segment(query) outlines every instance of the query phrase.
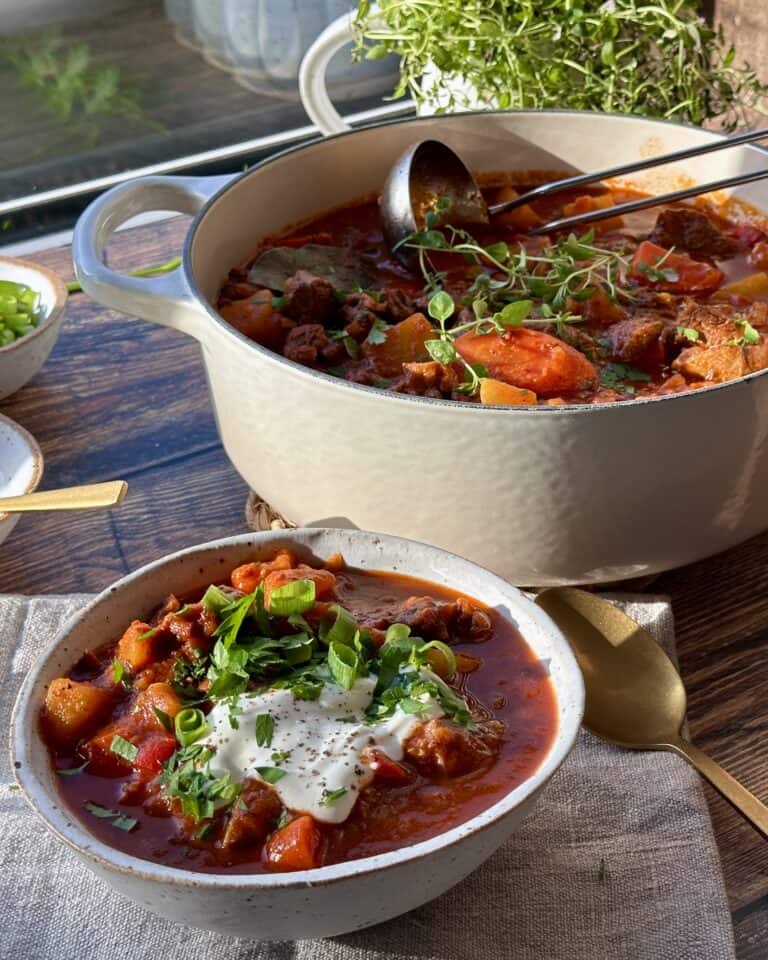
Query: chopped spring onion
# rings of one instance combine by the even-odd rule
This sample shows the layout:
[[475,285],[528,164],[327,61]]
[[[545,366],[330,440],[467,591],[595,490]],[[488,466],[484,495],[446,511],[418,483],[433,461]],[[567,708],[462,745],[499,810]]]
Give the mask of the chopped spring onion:
[[41,313],[40,306],[40,294],[24,284],[6,280],[0,280],[0,347],[8,346],[21,337],[35,329],[39,321]]
[[203,712],[198,708],[187,708],[180,711],[176,716],[174,720],[175,733],[178,740],[183,746],[188,746],[196,742],[208,732],[208,726]]

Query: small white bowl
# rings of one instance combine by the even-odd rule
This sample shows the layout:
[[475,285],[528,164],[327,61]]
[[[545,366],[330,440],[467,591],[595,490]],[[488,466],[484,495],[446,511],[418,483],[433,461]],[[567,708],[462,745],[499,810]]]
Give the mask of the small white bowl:
[[[74,850],[90,869],[121,893],[167,919],[236,936],[272,940],[324,937],[350,932],[403,914],[448,890],[489,857],[509,837],[533,807],[540,793],[572,748],[581,723],[584,699],[583,679],[567,640],[544,612],[518,590],[487,570],[443,550],[413,541],[351,529],[306,529],[245,535],[200,545],[163,558],[117,581],[63,628],[27,675],[17,700],[11,726],[11,746],[16,776],[24,794],[50,830]],[[547,660],[557,702],[557,732],[537,771],[492,806],[466,822],[435,837],[391,852],[311,870],[280,874],[203,874],[143,860],[111,848],[86,830],[61,801],[47,748],[38,734],[38,716],[49,683],[69,670],[82,654],[112,640],[131,619],[148,615],[167,594],[205,585],[242,562],[267,558],[278,546],[288,546],[306,560],[340,552],[351,566],[409,574],[459,590],[494,608],[514,623],[536,656]]]
[[0,401],[19,389],[36,375],[47,359],[57,339],[63,318],[67,294],[66,285],[56,274],[46,268],[24,260],[0,257],[0,279],[24,284],[40,294],[40,318],[34,330],[0,349]]
[[[0,497],[16,496],[33,492],[42,478],[44,458],[39,446],[31,434],[7,417],[0,415]],[[0,512],[0,544],[6,539],[18,521],[20,514],[16,513],[12,514]]]

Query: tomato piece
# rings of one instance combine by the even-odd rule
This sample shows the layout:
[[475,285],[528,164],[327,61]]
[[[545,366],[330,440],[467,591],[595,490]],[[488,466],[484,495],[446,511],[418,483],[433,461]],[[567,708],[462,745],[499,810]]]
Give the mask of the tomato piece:
[[310,815],[302,815],[275,832],[268,840],[264,847],[263,854],[267,866],[276,871],[292,871],[312,869],[321,866],[321,833],[316,823]]
[[685,254],[672,252],[649,241],[644,241],[638,247],[632,260],[630,275],[635,280],[662,291],[676,293],[692,293],[706,294],[714,292],[723,282],[724,273],[710,264],[695,260]]
[[729,236],[736,240],[740,245],[746,248],[752,248],[756,243],[768,239],[768,235],[762,230],[751,224],[741,224],[729,232]]
[[491,377],[522,389],[531,391],[541,398],[576,393],[596,385],[597,371],[591,362],[580,352],[553,336],[518,326],[501,334],[495,333],[481,334],[465,333],[456,340],[456,349],[468,363],[485,365]]
[[374,782],[392,786],[401,786],[412,782],[413,776],[406,766],[394,760],[381,750],[372,749],[365,755],[365,762],[374,772]]
[[153,776],[160,772],[162,763],[170,758],[177,748],[176,740],[172,735],[151,736],[140,744],[133,766],[136,770],[145,776]]

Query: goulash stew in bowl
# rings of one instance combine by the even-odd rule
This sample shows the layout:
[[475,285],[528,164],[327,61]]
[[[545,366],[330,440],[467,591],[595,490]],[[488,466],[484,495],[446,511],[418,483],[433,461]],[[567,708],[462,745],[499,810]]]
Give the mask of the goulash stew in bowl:
[[40,721],[66,804],[91,832],[113,847],[147,860],[198,871],[243,873],[304,870],[394,850],[447,831],[485,810],[534,773],[551,746],[557,727],[555,694],[546,670],[508,620],[475,600],[432,583],[397,574],[348,568],[338,555],[319,567],[299,563],[289,550],[279,550],[270,561],[240,564],[227,578],[191,595],[172,596],[147,620],[133,620],[113,642],[85,654],[69,673],[49,684]]
[[[383,242],[377,201],[371,200],[333,211],[264,244],[248,262],[232,270],[218,297],[221,316],[251,339],[295,362],[352,382],[406,394],[492,404],[529,405],[590,404],[662,396],[729,381],[768,367],[768,232],[756,211],[719,209],[707,204],[668,206],[602,221],[585,233],[533,236],[526,232],[557,216],[571,216],[644,195],[633,189],[615,187],[603,192],[561,194],[499,215],[489,227],[440,226],[440,197],[424,216],[423,228],[403,242],[414,266],[406,270]],[[489,203],[509,199],[532,186],[509,175],[507,184],[483,190]]]

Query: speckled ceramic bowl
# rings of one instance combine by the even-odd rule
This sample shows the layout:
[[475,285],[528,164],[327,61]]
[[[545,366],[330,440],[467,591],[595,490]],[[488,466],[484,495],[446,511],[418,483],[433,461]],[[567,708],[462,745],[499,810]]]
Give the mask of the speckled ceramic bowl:
[[[29,432],[8,418],[0,415],[0,497],[16,496],[33,492],[39,484],[43,471],[43,455],[36,441]],[[12,514],[0,512],[0,544],[8,537],[18,521],[20,514]]]
[[6,346],[0,348],[0,400],[14,393],[35,376],[48,358],[58,337],[64,314],[67,292],[64,282],[53,272],[36,264],[22,260],[0,257],[0,279],[24,284],[40,294],[42,311],[40,320],[34,330]]
[[[10,743],[17,777],[25,795],[50,830],[71,847],[93,871],[120,892],[168,919],[237,936],[273,940],[329,936],[349,932],[400,915],[443,893],[483,862],[506,840],[532,808],[539,793],[571,750],[582,719],[583,680],[566,640],[548,617],[519,591],[491,573],[459,557],[417,542],[354,530],[302,529],[245,535],[204,544],[164,558],[129,575],[100,595],[53,639],[24,682],[14,710]],[[458,589],[499,610],[514,622],[533,651],[548,661],[557,699],[558,721],[556,737],[536,773],[488,810],[442,835],[393,852],[309,871],[271,875],[202,874],[159,865],[118,852],[95,838],[62,805],[46,748],[39,736],[37,720],[48,683],[69,669],[82,653],[112,639],[132,617],[146,615],[169,593],[201,586],[237,564],[267,556],[285,544],[305,556],[325,557],[340,551],[351,566],[406,573]]]

